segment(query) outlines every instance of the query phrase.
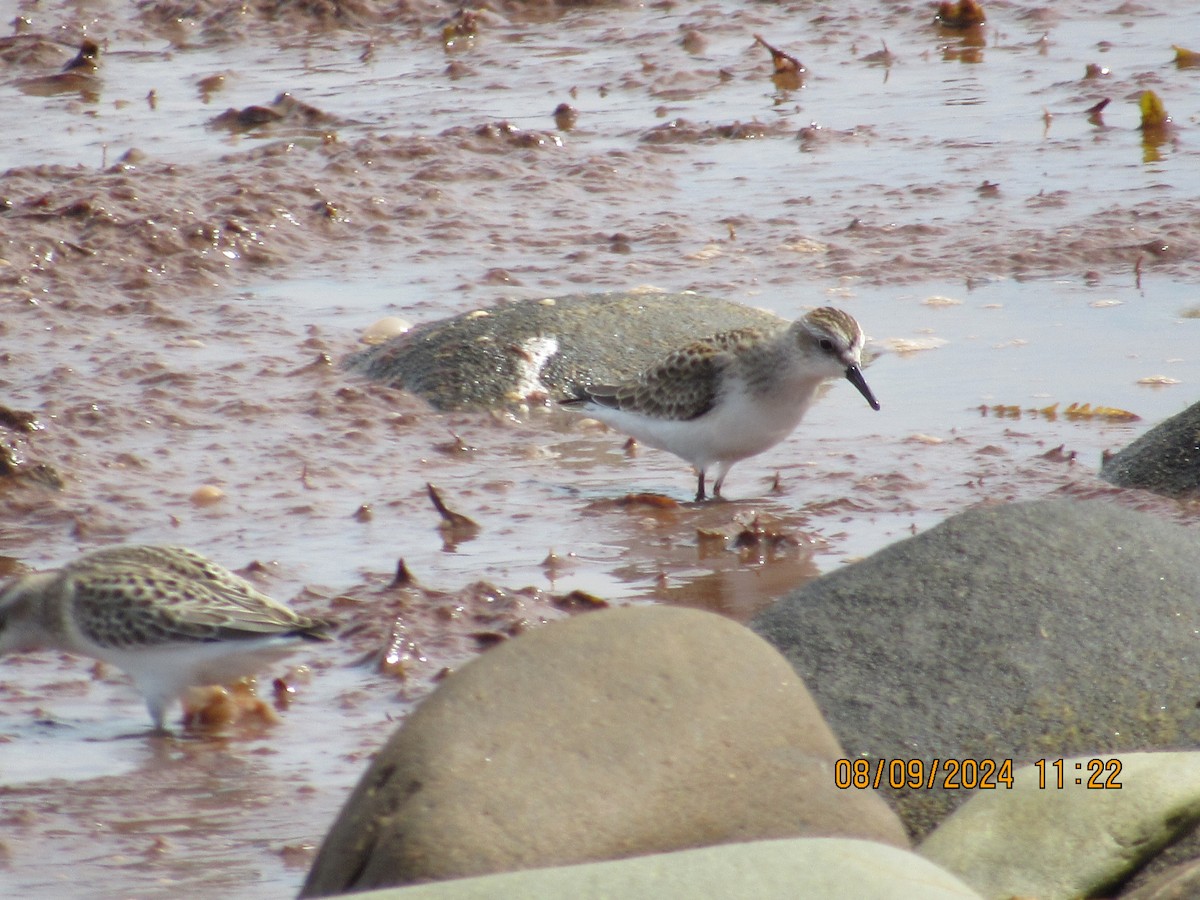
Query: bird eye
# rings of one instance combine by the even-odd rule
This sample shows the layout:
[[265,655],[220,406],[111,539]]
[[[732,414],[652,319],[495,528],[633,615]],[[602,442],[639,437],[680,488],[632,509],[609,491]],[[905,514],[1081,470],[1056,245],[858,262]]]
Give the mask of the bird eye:
[[827,338],[823,338],[818,341],[820,349],[826,352],[833,352],[835,348],[833,341]]

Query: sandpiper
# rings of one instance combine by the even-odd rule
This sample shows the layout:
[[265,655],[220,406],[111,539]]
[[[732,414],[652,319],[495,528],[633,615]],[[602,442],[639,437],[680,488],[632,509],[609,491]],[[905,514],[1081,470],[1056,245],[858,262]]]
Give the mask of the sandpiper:
[[718,497],[726,474],[735,462],[762,452],[781,441],[797,427],[822,382],[841,376],[850,381],[876,411],[881,408],[860,371],[864,332],[854,318],[838,308],[825,307],[811,311],[793,323],[771,330],[748,328],[720,333],[685,346],[622,384],[580,386],[562,404],[601,421],[647,445],[669,451],[693,465],[698,473],[697,502],[706,499],[706,472],[715,465],[714,496]]
[[0,657],[9,652],[56,649],[87,656],[112,664],[127,673],[144,697],[156,730],[162,733],[167,708],[190,687],[225,684],[250,675],[310,640],[328,640],[330,623],[303,616],[263,594],[245,580],[195,552],[181,547],[122,545],[95,550],[60,568],[19,577],[0,587]]

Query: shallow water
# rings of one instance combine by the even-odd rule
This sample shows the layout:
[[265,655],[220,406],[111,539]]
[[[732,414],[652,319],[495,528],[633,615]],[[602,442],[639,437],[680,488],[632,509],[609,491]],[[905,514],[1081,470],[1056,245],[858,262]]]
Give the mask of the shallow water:
[[[111,541],[167,541],[195,547],[233,568],[261,562],[256,578],[272,594],[312,613],[333,614],[353,632],[290,677],[297,689],[280,724],[233,727],[220,739],[147,739],[143,706],[117,673],[40,653],[0,662],[0,889],[53,897],[67,880],[97,886],[93,895],[267,897],[297,890],[314,848],[368,757],[441,672],[492,641],[568,613],[570,591],[613,602],[682,602],[745,618],[799,583],[979,503],[1057,495],[1109,497],[1192,522],[1193,509],[1114,490],[1094,479],[1103,452],[1194,402],[1200,372],[1196,70],[1172,64],[1176,35],[1200,33],[1200,9],[1079,4],[993,7],[982,48],[932,27],[932,10],[891,3],[861,14],[803,4],[505,10],[482,15],[478,38],[462,49],[443,49],[439,19],[453,10],[414,6],[407,16],[353,22],[301,3],[271,22],[240,5],[194,4],[198,20],[169,24],[174,6],[18,4],[30,35],[1,49],[0,404],[37,414],[43,430],[7,436],[21,458],[54,466],[66,482],[58,493],[29,485],[0,488],[0,554],[39,568]],[[335,364],[385,314],[416,322],[514,298],[653,285],[700,290],[792,315],[834,302],[862,321],[879,355],[866,374],[884,408],[875,414],[848,385],[835,384],[789,441],[733,468],[723,504],[652,506],[616,502],[631,491],[687,499],[695,488],[680,461],[543,409],[520,416],[433,412],[414,398],[346,375]],[[268,106],[282,91],[328,118],[285,120],[240,134],[208,124],[228,107]],[[69,88],[37,80],[55,74],[85,32],[104,44],[100,74]],[[810,69],[803,89],[778,87],[755,34],[799,57]],[[1137,94],[1153,88],[1179,126],[1160,141],[1138,131]],[[474,537],[451,541],[425,494],[427,482],[481,526]],[[1130,410],[1139,420],[1066,419],[1077,402]],[[579,112],[575,129],[558,131],[551,112],[569,102]],[[419,585],[387,587],[401,557]],[[192,493],[208,483],[225,497],[210,506]],[[1084,112],[1104,96],[1113,101],[1095,123]]]

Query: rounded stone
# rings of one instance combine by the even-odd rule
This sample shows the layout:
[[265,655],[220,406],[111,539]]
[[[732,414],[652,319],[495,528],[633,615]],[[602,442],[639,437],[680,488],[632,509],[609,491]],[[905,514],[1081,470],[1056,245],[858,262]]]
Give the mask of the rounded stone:
[[389,740],[347,802],[314,862],[303,896],[318,896],[382,886],[619,858],[730,842],[801,836],[860,837],[907,847],[903,826],[874,791],[839,791],[834,784],[834,763],[843,753],[793,669],[768,643],[740,625],[711,613],[668,607],[635,607],[595,612],[543,627],[489,651],[446,679]]
[[1041,758],[1195,746],[1200,740],[1200,717],[1196,715],[1195,661],[1200,652],[1200,555],[1195,531],[1105,502],[1040,501],[975,508],[799,589],[759,615],[751,624],[790,658],[850,755],[874,761],[917,760],[933,788],[886,790],[913,833],[924,834],[967,797],[963,776],[979,777],[985,765],[1024,764]]
[[350,356],[346,368],[396,387],[409,390],[439,409],[492,408],[536,397],[562,397],[576,384],[611,383],[629,378],[681,346],[714,333],[751,326],[777,327],[783,320],[775,314],[723,300],[690,293],[669,294],[648,292],[577,295],[558,298],[522,300],[418,325],[409,332]]
[[794,900],[798,898],[853,898],[857,900],[982,900],[981,896],[951,874],[915,854],[876,842],[831,838],[812,838],[741,843],[612,861],[499,874],[357,894],[364,900],[612,900],[729,900],[736,897],[757,900]]
[[1200,823],[1200,753],[1166,752],[1162,753],[1131,753],[1110,757],[1053,758],[1015,771],[1012,788],[978,792],[923,841],[920,854],[954,873],[987,897],[1037,897],[1046,900],[1109,896],[1149,858]]
[[1200,403],[1196,403],[1153,428],[1122,450],[1110,457],[1101,468],[1101,477],[1118,486],[1142,489],[1173,497],[1183,497],[1200,493]]

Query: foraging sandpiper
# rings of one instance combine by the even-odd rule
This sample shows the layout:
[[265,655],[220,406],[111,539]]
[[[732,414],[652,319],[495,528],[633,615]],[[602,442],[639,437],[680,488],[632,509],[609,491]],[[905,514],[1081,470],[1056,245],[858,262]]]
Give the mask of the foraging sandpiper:
[[718,497],[726,474],[735,462],[765,451],[796,429],[821,383],[840,376],[850,380],[875,411],[881,409],[860,370],[864,335],[856,319],[841,310],[825,306],[775,330],[748,328],[720,333],[685,346],[623,384],[579,387],[562,404],[601,421],[647,445],[669,451],[695,466],[698,474],[697,502],[706,499],[706,472],[715,465],[714,496]]
[[328,640],[329,623],[303,616],[266,596],[243,579],[191,550],[178,547],[123,545],[93,551],[59,569],[27,575],[0,586],[0,657],[9,652],[56,649],[88,656],[116,666],[128,674],[145,699],[157,731],[163,731],[166,711],[189,687],[223,684],[250,676],[265,665],[285,656],[307,640]]

